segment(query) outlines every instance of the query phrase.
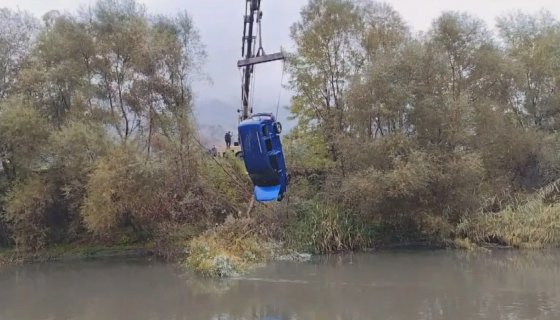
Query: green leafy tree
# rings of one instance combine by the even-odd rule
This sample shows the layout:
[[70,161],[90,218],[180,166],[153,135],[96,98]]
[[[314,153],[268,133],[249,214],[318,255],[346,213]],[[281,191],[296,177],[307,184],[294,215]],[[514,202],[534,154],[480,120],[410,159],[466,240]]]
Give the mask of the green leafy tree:
[[542,11],[535,15],[519,13],[502,16],[498,20],[498,27],[501,38],[505,41],[507,54],[515,71],[515,92],[511,100],[511,107],[518,115],[522,123],[526,126],[535,127],[546,130],[555,130],[558,126],[558,94],[557,90],[559,71],[560,28],[560,24],[553,17],[550,12]]
[[331,159],[335,161],[341,157],[337,143],[338,136],[345,131],[348,125],[345,115],[347,110],[346,93],[350,77],[356,69],[360,49],[359,45],[360,35],[359,31],[361,26],[360,9],[353,1],[341,0],[312,0],[301,11],[301,21],[294,24],[291,29],[291,36],[297,46],[296,52],[290,56],[288,65],[292,78],[290,87],[296,91],[292,105],[292,113],[298,117],[299,124],[303,126],[312,126],[318,128],[326,138],[327,146]]
[[33,39],[40,28],[39,21],[28,13],[20,11],[12,11],[6,8],[0,8],[0,101],[6,98],[11,92],[17,80],[20,71],[33,43]]

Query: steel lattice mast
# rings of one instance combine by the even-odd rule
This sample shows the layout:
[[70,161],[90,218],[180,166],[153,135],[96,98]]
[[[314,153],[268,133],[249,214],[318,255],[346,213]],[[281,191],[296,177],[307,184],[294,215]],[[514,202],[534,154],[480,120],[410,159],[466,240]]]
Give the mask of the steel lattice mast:
[[[284,59],[284,56],[282,52],[267,55],[262,47],[261,30],[260,25],[262,18],[262,11],[260,10],[261,0],[244,0],[246,3],[246,13],[244,17],[244,23],[242,43],[242,54],[243,60],[239,60],[237,64],[239,68],[244,67],[242,81],[242,107],[240,120],[244,120],[248,118],[252,112],[252,107],[249,111],[249,94],[251,82],[251,77],[253,74],[254,65],[267,62]],[[253,35],[255,21],[259,26],[259,47],[255,55],[254,51],[254,47],[257,37]]]

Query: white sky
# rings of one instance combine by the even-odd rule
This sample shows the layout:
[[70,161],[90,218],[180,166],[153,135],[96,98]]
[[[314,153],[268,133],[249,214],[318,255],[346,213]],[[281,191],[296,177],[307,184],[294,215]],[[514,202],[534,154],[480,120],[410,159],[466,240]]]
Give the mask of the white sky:
[[[240,74],[235,65],[241,54],[241,41],[245,0],[138,0],[145,4],[149,13],[173,14],[180,10],[188,10],[200,32],[209,54],[205,69],[213,81],[213,85],[200,83],[196,85],[197,99],[201,101],[217,100],[232,105],[231,113],[223,116],[236,118],[235,108],[240,104]],[[467,12],[485,20],[492,29],[496,17],[511,10],[521,10],[528,13],[533,13],[543,8],[550,10],[556,17],[560,18],[560,0],[386,0],[395,8],[414,31],[425,31],[430,27],[431,21],[444,10],[455,10]],[[276,51],[282,46],[290,50],[289,28],[291,24],[298,20],[301,7],[306,4],[308,0],[263,0],[261,7],[263,11],[263,45],[268,54]],[[281,71],[281,62],[273,62],[268,64],[256,66],[255,111],[273,111],[276,107],[279,92],[282,91],[281,105],[289,104],[289,93],[280,89]],[[81,6],[93,4],[95,0],[0,0],[0,7],[27,10],[39,17],[51,9],[73,12]]]

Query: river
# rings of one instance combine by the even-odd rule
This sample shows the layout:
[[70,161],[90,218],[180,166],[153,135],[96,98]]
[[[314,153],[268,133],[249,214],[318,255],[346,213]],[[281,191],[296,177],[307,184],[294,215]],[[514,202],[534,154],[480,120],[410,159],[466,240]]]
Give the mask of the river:
[[337,255],[328,257],[318,257],[308,262],[275,262],[259,268],[242,277],[225,280],[203,279],[187,274],[176,265],[144,260],[107,260],[59,262],[0,268],[0,320],[44,320],[67,319],[86,320],[117,319],[134,320],[147,319],[160,320],[197,319],[297,320],[304,319],[455,319],[560,319],[560,251],[528,251],[498,250],[488,253],[477,253],[447,250],[427,251],[420,250],[377,253]]

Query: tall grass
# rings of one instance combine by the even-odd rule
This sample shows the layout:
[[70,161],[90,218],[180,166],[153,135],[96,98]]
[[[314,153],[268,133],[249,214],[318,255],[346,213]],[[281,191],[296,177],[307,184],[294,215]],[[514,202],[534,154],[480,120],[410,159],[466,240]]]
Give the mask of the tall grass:
[[360,249],[366,247],[371,244],[372,234],[366,223],[359,217],[334,205],[324,204],[320,204],[313,201],[309,201],[300,205],[297,209],[297,217],[288,225],[286,233],[286,244],[293,249],[302,250],[316,254],[328,253],[340,251]]
[[480,244],[487,243],[492,243],[520,248],[540,248],[560,245],[560,203],[549,203],[550,198],[559,191],[558,186],[559,182],[556,181],[543,188],[532,197],[520,205],[516,206],[509,206],[497,213],[491,214],[481,214],[469,219],[464,220],[458,227],[458,232],[473,241]]

